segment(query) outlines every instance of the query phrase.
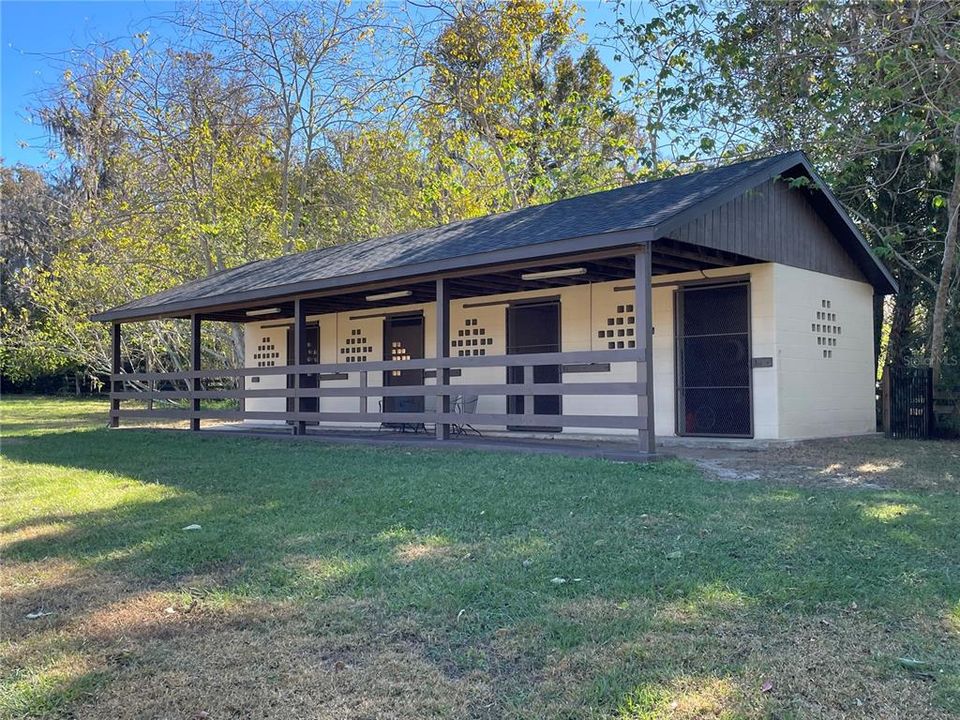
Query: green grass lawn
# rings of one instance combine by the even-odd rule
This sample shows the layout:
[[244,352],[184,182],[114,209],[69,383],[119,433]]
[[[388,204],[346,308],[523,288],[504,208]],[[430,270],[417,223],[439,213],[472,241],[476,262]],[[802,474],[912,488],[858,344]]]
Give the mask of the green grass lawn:
[[[0,717],[185,718],[269,717],[644,718],[942,718],[960,716],[960,497],[956,483],[922,489],[848,489],[778,483],[709,481],[690,464],[673,461],[645,465],[543,456],[359,447],[135,429],[105,430],[106,402],[7,397],[2,403],[2,675]],[[936,471],[948,479],[960,476],[955,445],[944,444]],[[890,444],[889,452],[909,459],[911,443]]]

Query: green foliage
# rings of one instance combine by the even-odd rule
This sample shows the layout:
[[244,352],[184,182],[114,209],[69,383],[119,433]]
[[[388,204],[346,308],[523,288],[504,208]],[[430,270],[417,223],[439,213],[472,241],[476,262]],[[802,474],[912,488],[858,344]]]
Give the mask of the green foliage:
[[[560,1],[465,6],[429,36],[416,36],[398,43],[376,8],[354,11],[307,5],[243,8],[243,23],[229,24],[223,7],[181,22],[184,34],[167,47],[140,37],[128,48],[96,47],[52,89],[39,116],[63,154],[65,177],[58,181],[64,208],[60,222],[46,231],[51,249],[31,264],[16,259],[18,299],[3,315],[5,376],[25,377],[79,362],[95,378],[110,370],[108,329],[87,319],[92,313],[254,260],[472,217],[618,184],[630,174],[634,121],[612,105],[613,78],[594,49],[579,47],[576,8]],[[132,324],[124,335],[124,355],[135,365],[159,370],[184,366],[185,325],[153,322]],[[22,199],[3,234],[22,237],[36,224],[54,185],[5,169],[4,198]],[[427,96],[415,104],[386,78],[413,40],[425,44]],[[242,350],[239,330],[225,325],[208,334],[207,363],[236,363]],[[185,49],[215,25],[227,29],[203,50]]]
[[508,2],[467,6],[439,35],[426,57],[430,73],[427,111],[435,126],[442,126],[453,142],[481,142],[492,154],[507,193],[506,206],[511,208],[617,185],[632,168],[634,118],[616,109],[612,101],[612,76],[593,47],[574,57],[577,21],[575,7],[561,0],[542,2],[538,0],[512,0]]
[[960,308],[960,286],[955,258],[960,197],[960,52],[960,15],[947,3],[850,4],[805,0],[771,3],[760,0],[729,0],[716,4],[656,2],[650,19],[635,16],[631,4],[621,4],[611,36],[620,58],[634,66],[624,88],[634,102],[648,137],[641,156],[647,166],[656,166],[665,152],[680,160],[802,149],[808,153],[901,284],[892,320],[890,357],[898,363],[919,355],[938,368],[955,349],[945,349]]

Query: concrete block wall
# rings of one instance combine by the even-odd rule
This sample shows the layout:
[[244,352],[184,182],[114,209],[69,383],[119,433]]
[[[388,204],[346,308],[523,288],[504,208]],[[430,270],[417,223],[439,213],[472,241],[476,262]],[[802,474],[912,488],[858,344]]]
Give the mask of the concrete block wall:
[[[675,435],[675,297],[677,282],[749,275],[752,356],[773,358],[773,366],[751,369],[754,438],[761,439],[816,437],[871,432],[873,425],[872,287],[863,283],[770,263],[759,264],[655,277],[652,295],[655,422],[658,436]],[[605,350],[611,341],[627,348],[635,336],[628,334],[633,299],[632,280],[621,281],[456,300],[451,303],[451,356],[466,353],[503,354],[506,350],[506,305],[512,300],[559,296],[561,308],[561,347],[562,351]],[[434,306],[430,303],[392,307],[386,310],[354,311],[308,317],[320,326],[320,362],[341,364],[354,347],[347,340],[364,339],[358,358],[383,359],[383,313],[423,312],[425,357],[435,356]],[[562,407],[565,414],[627,415],[637,412],[635,397],[565,396]],[[281,352],[275,363],[285,364],[287,326],[277,327],[277,322],[263,321],[246,325],[246,364],[256,367],[257,346],[274,344]],[[633,381],[637,377],[635,363],[613,363],[607,372],[564,373],[564,382],[580,383]],[[450,384],[495,384],[505,381],[504,368],[465,368]],[[320,399],[321,411],[356,412],[359,408],[357,398],[327,398]],[[507,405],[504,396],[480,396],[477,413],[504,413]],[[284,398],[258,398],[245,401],[248,410],[283,411]],[[257,383],[248,377],[247,387],[286,387],[283,376],[262,376]],[[347,379],[323,382],[324,387],[358,386],[360,377],[347,364]],[[628,430],[566,428],[566,432],[634,434]],[[473,330],[483,328],[488,345],[476,345]],[[382,373],[369,372],[369,386],[382,386]],[[817,332],[817,312],[836,316],[836,321],[820,320]],[[370,397],[367,409],[377,412],[379,398]],[[840,327],[834,336],[822,329],[827,325]],[[817,345],[817,337],[832,339],[829,345]],[[829,300],[831,308],[817,307]]]

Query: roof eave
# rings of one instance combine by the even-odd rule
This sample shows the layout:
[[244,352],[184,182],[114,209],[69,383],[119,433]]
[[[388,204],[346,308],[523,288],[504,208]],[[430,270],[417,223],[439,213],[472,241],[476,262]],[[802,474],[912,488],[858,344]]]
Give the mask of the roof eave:
[[126,322],[181,317],[234,305],[238,307],[258,302],[270,302],[290,296],[307,293],[321,293],[325,291],[339,291],[356,286],[433,276],[448,276],[460,270],[489,267],[516,261],[543,259],[579,252],[624,247],[651,242],[655,238],[649,227],[640,227],[631,229],[566,239],[421,263],[391,267],[373,271],[297,283],[188,301],[176,302],[126,309],[122,306],[91,315],[90,320],[100,322]]

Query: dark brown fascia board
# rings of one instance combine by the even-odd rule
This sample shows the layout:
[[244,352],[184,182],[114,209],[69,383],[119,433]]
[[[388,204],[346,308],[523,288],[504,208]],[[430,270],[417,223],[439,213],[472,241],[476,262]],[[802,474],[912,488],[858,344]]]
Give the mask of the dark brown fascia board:
[[865,272],[876,290],[882,295],[894,294],[899,290],[895,280],[873,251],[853,221],[829,187],[815,171],[805,154],[800,150],[785,156],[776,164],[752,174],[721,192],[717,193],[685,210],[676,214],[654,228],[655,238],[669,237],[671,233],[684,224],[730,201],[766,180],[772,179],[797,166],[801,166],[828,201],[834,211],[849,231],[873,265],[873,272]]
[[565,255],[578,255],[570,261],[592,256],[591,251],[611,251],[649,243],[655,238],[650,228],[639,228],[561,240],[401,266],[319,280],[306,281],[252,291],[234,293],[191,301],[183,301],[123,311],[120,307],[91,315],[90,320],[104,322],[127,322],[182,317],[191,313],[216,312],[247,307],[252,303],[275,303],[312,293],[317,297],[335,294],[349,288],[353,291],[376,289],[394,284],[399,280],[414,282],[434,278],[453,278],[474,275],[478,270],[503,269],[502,265],[514,264],[518,269],[538,260],[562,262]]

